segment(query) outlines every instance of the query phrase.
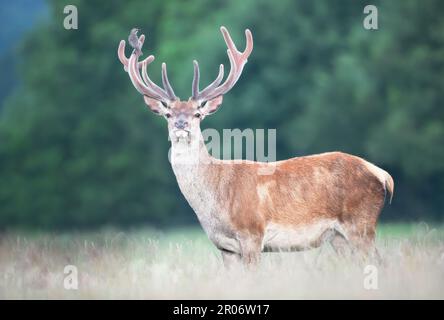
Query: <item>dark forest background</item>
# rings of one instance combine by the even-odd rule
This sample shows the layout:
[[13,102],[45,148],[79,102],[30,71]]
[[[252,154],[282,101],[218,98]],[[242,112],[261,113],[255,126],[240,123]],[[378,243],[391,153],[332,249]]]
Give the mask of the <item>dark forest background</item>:
[[[179,97],[186,99],[191,95],[192,59],[199,59],[202,75],[201,83],[207,83],[216,77],[219,62],[229,65],[219,26],[226,25],[239,48],[244,48],[244,29],[248,27],[253,31],[255,48],[237,85],[225,98],[221,110],[203,122],[203,128],[277,128],[277,159],[335,150],[359,155],[389,171],[395,179],[396,186],[393,204],[384,210],[382,218],[386,220],[406,221],[410,220],[443,221],[444,202],[444,2],[439,0],[407,0],[373,1],[346,0],[310,1],[231,0],[207,1],[160,0],[122,1],[63,0],[41,1],[20,0],[0,3],[0,228],[88,228],[106,225],[131,226],[143,224],[162,226],[196,222],[196,218],[179,191],[167,157],[169,145],[165,120],[150,113],[123,70],[116,53],[119,40],[126,39],[130,29],[137,25],[148,37],[144,51],[158,58],[150,67],[152,79],[160,81],[160,62],[168,62],[170,78]],[[371,31],[363,29],[363,7],[372,3],[379,8],[379,30]],[[63,8],[69,4],[77,5],[79,15],[79,30],[65,30]]]

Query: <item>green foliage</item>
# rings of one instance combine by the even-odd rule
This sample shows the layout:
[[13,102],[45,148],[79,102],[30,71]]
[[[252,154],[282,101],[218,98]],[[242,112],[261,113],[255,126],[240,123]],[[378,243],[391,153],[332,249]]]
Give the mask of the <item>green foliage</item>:
[[[364,1],[267,1],[263,0],[195,1],[55,1],[49,2],[51,19],[45,24],[41,24],[25,37],[20,52],[20,74],[23,85],[5,104],[0,117],[0,226],[61,227],[88,227],[106,224],[128,225],[141,223],[168,224],[190,221],[195,218],[179,192],[167,158],[169,145],[164,120],[148,112],[116,57],[117,42],[126,38],[132,26],[139,26],[147,36],[144,53],[154,53],[158,59],[149,67],[154,80],[160,81],[160,63],[166,60],[175,90],[183,100],[191,94],[192,60],[199,59],[203,85],[215,78],[219,63],[229,63],[218,26],[224,25],[229,28],[238,47],[244,47],[243,29],[249,27],[253,32],[255,47],[238,85],[225,97],[222,109],[203,123],[203,127],[226,128],[277,128],[278,158],[283,158],[333,150],[340,150],[363,156],[392,172],[396,183],[395,203],[383,216],[409,218],[442,218],[444,183],[444,116],[442,108],[444,93],[444,23],[441,15],[444,4],[438,0],[399,0],[387,2],[375,1],[379,11],[379,31],[367,31],[362,26]],[[74,3],[79,9],[79,30],[63,30],[63,6]]]

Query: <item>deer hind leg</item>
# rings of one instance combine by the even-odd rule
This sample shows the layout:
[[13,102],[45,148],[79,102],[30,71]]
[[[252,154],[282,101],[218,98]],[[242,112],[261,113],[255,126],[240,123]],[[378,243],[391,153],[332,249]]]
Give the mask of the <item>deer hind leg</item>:
[[348,240],[352,249],[352,252],[355,257],[363,261],[374,260],[379,263],[382,261],[375,245],[376,227],[375,225],[368,226],[368,225],[361,228],[352,227],[348,228],[347,237]]
[[380,258],[375,246],[376,230],[377,221],[384,204],[384,197],[383,188],[379,185],[374,187],[370,184],[368,188],[371,192],[362,198],[360,204],[357,206],[348,205],[348,212],[354,212],[352,213],[343,213],[341,227],[345,230],[345,234],[351,245],[355,256],[362,261],[368,262],[370,260],[380,262]]
[[369,259],[378,258],[378,254],[377,250],[375,246],[375,233],[373,230],[370,234],[366,233],[357,233],[351,235],[351,242],[353,246],[355,255],[356,254],[365,260]]
[[357,228],[354,226],[344,226],[343,230],[344,233],[337,230],[334,236],[331,238],[330,243],[336,253],[342,257],[348,257],[359,258],[365,260],[372,259],[376,259],[377,263],[381,261],[380,256],[375,246],[375,226],[361,228]]
[[350,255],[351,251],[351,246],[349,242],[345,237],[344,235],[339,232],[336,231],[334,236],[331,238],[330,243],[335,252],[341,257],[346,257]]

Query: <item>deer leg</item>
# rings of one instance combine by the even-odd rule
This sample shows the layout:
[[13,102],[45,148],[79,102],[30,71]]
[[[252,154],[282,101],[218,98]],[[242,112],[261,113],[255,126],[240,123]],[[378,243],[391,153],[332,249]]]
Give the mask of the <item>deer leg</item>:
[[221,251],[223,263],[226,268],[229,269],[235,267],[240,264],[241,260],[241,258],[240,254],[230,251],[222,249]]
[[343,235],[337,232],[336,233],[332,239],[331,239],[330,243],[334,250],[338,255],[342,257],[346,257],[350,252],[350,245],[349,243]]
[[367,259],[376,260],[378,263],[382,261],[381,260],[380,256],[375,246],[375,242],[373,237],[361,237],[357,239],[354,239],[353,243],[354,251],[355,255],[356,254],[364,260],[369,260]]
[[241,256],[242,261],[245,266],[249,267],[258,265],[262,249],[262,238],[257,236],[250,236],[248,237],[244,237],[240,240]]
[[348,237],[351,245],[353,249],[353,254],[359,259],[363,261],[374,260],[378,263],[383,262],[375,246],[375,232],[374,228],[368,228],[363,231],[356,231],[349,234]]

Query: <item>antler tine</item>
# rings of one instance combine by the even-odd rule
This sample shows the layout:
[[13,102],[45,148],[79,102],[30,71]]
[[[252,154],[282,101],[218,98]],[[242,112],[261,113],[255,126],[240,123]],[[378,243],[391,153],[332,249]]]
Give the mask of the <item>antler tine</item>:
[[218,87],[212,92],[207,95],[209,95],[208,99],[211,99],[223,94],[224,94],[230,90],[238,80],[243,70],[244,65],[247,63],[247,60],[252,51],[253,47],[253,40],[251,32],[248,28],[245,30],[246,40],[246,49],[242,52],[238,51],[227,29],[222,26],[221,31],[228,48],[227,53],[229,57],[230,61],[231,69],[229,75],[224,83],[219,87]]
[[194,75],[192,85],[192,98],[197,101],[198,100],[208,92],[212,90],[220,84],[223,78],[224,72],[224,67],[222,63],[220,66],[218,75],[214,81],[203,90],[199,92],[199,88],[200,72],[198,63],[195,59],[193,62],[194,66]]
[[[125,52],[126,43],[125,40],[121,40],[119,44],[118,51],[118,57],[121,62],[124,66],[124,70],[128,72],[128,67],[129,59],[126,57]],[[142,34],[139,38],[141,45],[143,45],[145,39],[145,35]],[[141,68],[143,60],[142,62],[138,62],[138,68]]]
[[[134,86],[138,92],[145,96],[148,96],[152,98],[164,101],[166,97],[165,93],[161,94],[155,90],[151,86],[147,86],[141,78],[139,71],[137,67],[137,55],[132,54],[129,60],[128,73],[131,81]],[[146,67],[147,61],[144,61],[146,71]]]
[[118,57],[121,63],[123,64],[125,71],[128,71],[128,60],[126,56],[125,55],[125,47],[126,43],[125,40],[121,40],[119,44],[118,51]]
[[148,64],[149,65],[156,58],[152,55],[149,56],[149,57],[142,61],[142,76],[143,80],[148,86],[150,88],[156,93],[158,97],[162,98],[167,95],[166,94],[164,90],[153,82],[149,77],[147,71]]
[[198,62],[195,60],[193,60],[194,70],[194,74],[192,84],[192,98],[195,100],[197,100],[199,96],[199,90],[200,72]]
[[[155,59],[153,55],[148,56],[148,57],[139,63],[138,59],[141,53],[137,53],[134,49],[129,59],[125,56],[125,41],[121,39],[118,49],[118,58],[124,66],[124,70],[128,72],[131,81],[134,86],[142,95],[162,101],[169,102],[176,99],[174,92],[168,80],[166,72],[166,67],[162,66],[162,79],[164,87],[166,87],[166,91],[154,83],[149,77],[147,71],[147,66]],[[142,34],[139,38],[139,41],[142,47],[146,36]],[[142,77],[139,70],[139,69],[142,69]]]
[[177,98],[172,87],[169,82],[167,72],[166,63],[162,63],[162,79],[163,87],[165,88],[166,92],[171,100],[176,100]]
[[218,75],[214,81],[203,90],[200,93],[200,94],[203,98],[207,93],[212,91],[215,88],[222,82],[224,74],[224,68],[223,64],[220,64],[219,68],[219,72]]
[[[246,49],[242,52],[238,51],[227,29],[222,25],[221,31],[228,49],[227,52],[230,62],[230,72],[227,78],[223,84],[219,86],[219,84],[223,77],[223,67],[220,68],[219,76],[222,72],[221,80],[219,77],[212,84],[198,94],[198,100],[208,100],[224,94],[232,88],[238,80],[243,70],[244,65],[247,63],[247,60],[253,49],[253,38],[250,29],[245,29],[246,43]],[[193,83],[193,89],[194,87],[194,81]],[[193,92],[193,98],[194,96],[194,90]]]

